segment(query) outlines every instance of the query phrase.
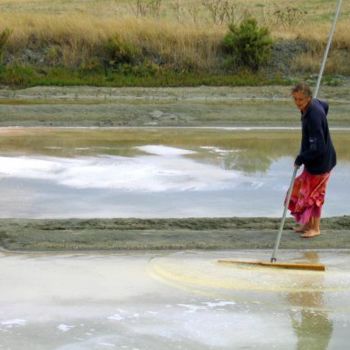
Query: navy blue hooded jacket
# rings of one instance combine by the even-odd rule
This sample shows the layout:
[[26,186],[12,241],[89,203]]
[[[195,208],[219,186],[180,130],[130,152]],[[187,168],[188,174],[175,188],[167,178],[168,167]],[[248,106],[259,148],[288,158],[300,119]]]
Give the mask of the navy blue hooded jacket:
[[323,174],[331,171],[336,164],[336,153],[330,136],[327,119],[328,109],[328,105],[326,102],[316,99],[312,99],[311,103],[301,118],[302,126],[302,130],[301,151],[297,158],[295,163],[299,165],[303,164],[308,172],[315,175]]

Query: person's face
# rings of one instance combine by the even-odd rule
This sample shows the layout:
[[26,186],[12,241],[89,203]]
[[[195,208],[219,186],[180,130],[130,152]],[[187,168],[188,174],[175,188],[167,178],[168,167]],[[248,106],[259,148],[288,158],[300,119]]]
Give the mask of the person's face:
[[311,96],[305,96],[303,92],[294,92],[292,95],[294,99],[295,104],[300,111],[303,112],[305,111],[310,102],[312,98]]

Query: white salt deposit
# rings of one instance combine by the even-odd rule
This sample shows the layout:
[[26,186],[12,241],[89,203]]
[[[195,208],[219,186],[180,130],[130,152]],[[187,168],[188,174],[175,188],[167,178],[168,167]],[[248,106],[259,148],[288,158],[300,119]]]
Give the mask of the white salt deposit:
[[27,323],[27,321],[23,319],[9,319],[11,320],[6,320],[1,322],[1,325],[6,327],[7,328],[11,328],[17,326],[25,326]]
[[124,319],[124,317],[118,314],[114,314],[114,315],[108,317],[107,319],[115,321],[120,321]]
[[72,328],[76,328],[74,327],[76,326],[72,325],[61,324],[57,326],[57,329],[63,332],[67,332],[71,330]]
[[144,152],[156,155],[165,156],[178,156],[192,154],[196,153],[196,152],[189,150],[178,148],[160,145],[144,145],[146,146],[135,147],[138,149]]
[[[228,168],[221,159],[221,149],[213,147],[203,147],[210,156],[203,159],[203,150],[196,154],[193,150],[159,145],[145,145],[137,148],[144,153],[131,157],[105,155],[73,158],[53,157],[33,155],[29,156],[0,156],[0,217],[53,218],[76,217],[84,218],[95,217],[204,217],[251,216],[280,217],[284,198],[291,174],[291,165],[294,160],[289,157],[283,157],[273,161],[265,172],[247,172],[237,170],[232,163]],[[339,163],[329,186],[329,193],[324,210],[323,216],[332,216],[345,215],[349,212],[347,187],[349,168],[349,164]]]
[[51,181],[59,185],[81,189],[95,188],[100,189],[115,189],[127,191],[141,191],[150,192],[196,190],[213,190],[232,187],[238,185],[240,176],[238,172],[226,170],[211,164],[200,163],[182,156],[194,153],[188,150],[163,146],[149,146],[138,147],[153,155],[134,157],[106,156],[81,158],[31,157],[0,157],[0,174],[9,177]]

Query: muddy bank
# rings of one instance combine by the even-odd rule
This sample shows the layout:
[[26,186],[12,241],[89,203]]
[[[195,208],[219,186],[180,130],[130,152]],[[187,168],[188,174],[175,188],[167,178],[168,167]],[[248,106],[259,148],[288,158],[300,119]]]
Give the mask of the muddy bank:
[[[172,249],[269,249],[273,246],[281,219],[267,218],[190,218],[185,219],[96,219],[82,220],[78,219],[56,220],[49,220],[1,219],[0,246],[8,250],[38,251],[91,250],[149,250]],[[293,223],[292,219],[287,219],[280,249],[350,249],[350,216],[323,218],[322,225],[322,235],[313,239],[302,239],[292,231]]]
[[[86,87],[36,87],[19,90],[0,89],[0,126],[7,126],[106,127],[195,126],[299,126],[300,122],[298,114],[290,97],[290,86],[230,87],[213,87],[201,86],[193,88],[189,87],[175,88],[108,88]],[[342,86],[333,87],[327,86],[322,86],[320,97],[329,100],[331,107],[331,127],[346,127],[350,125],[350,105],[348,98],[350,91],[350,79],[345,81]]]

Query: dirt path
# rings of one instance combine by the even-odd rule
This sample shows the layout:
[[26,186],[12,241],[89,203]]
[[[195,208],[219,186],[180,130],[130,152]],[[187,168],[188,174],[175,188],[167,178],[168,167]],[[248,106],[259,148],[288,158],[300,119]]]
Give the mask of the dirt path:
[[[232,87],[203,87],[159,88],[107,88],[85,87],[36,87],[20,90],[0,89],[0,126],[83,126],[87,127],[156,126],[299,126],[300,120],[290,97],[290,86]],[[334,87],[324,86],[321,90],[320,97],[328,100],[331,104],[331,127],[350,127],[350,104],[348,98],[350,90],[350,82],[346,81],[342,86]]]
[[[79,250],[131,250],[188,249],[270,249],[274,244],[280,220],[268,218],[196,218],[191,219],[132,219],[46,220],[21,220],[1,219],[0,245],[8,250],[50,251]],[[291,219],[287,220],[281,244],[281,249],[350,249],[350,216],[322,219],[322,235],[313,239],[302,239],[291,230],[293,223]]]

